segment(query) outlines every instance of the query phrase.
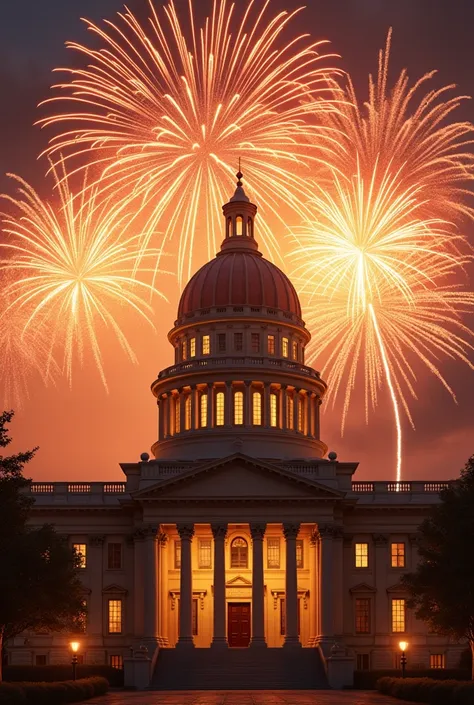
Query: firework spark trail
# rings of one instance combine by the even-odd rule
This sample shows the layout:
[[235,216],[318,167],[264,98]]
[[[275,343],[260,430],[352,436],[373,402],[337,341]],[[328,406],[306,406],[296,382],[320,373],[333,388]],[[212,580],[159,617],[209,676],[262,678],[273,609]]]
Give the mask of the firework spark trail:
[[279,245],[267,216],[278,218],[286,230],[280,214],[282,201],[296,220],[309,216],[305,206],[312,193],[308,179],[333,146],[332,131],[322,124],[322,115],[334,109],[338,99],[335,78],[339,72],[327,63],[334,55],[320,53],[325,42],[311,42],[305,34],[284,39],[300,9],[269,16],[270,0],[250,0],[241,14],[226,0],[214,0],[212,13],[200,29],[195,26],[193,0],[189,0],[188,26],[171,0],[160,15],[150,0],[150,20],[146,29],[130,11],[119,13],[117,23],[107,22],[105,29],[86,20],[88,28],[99,40],[103,48],[96,50],[72,42],[67,45],[88,61],[85,69],[69,69],[70,80],[54,87],[60,93],[49,100],[59,110],[39,123],[66,130],[52,138],[47,154],[54,159],[63,152],[77,168],[92,164],[101,172],[100,185],[121,209],[135,208],[146,220],[144,246],[160,227],[164,243],[177,236],[178,274],[181,285],[189,278],[199,246],[195,233],[201,229],[207,240],[207,258],[213,257],[220,237],[220,208],[228,196],[228,186],[240,157],[245,170],[247,185],[259,204],[265,244],[272,258],[279,255]]
[[[97,204],[94,191],[88,190],[86,174],[78,199],[71,190],[63,167],[62,171],[52,168],[60,204],[54,206],[41,199],[31,186],[18,177],[13,176],[19,185],[19,197],[3,196],[10,204],[11,212],[3,216],[2,229],[8,237],[7,242],[0,243],[4,256],[0,261],[0,269],[13,278],[6,291],[12,301],[2,315],[23,316],[22,337],[30,336],[33,330],[41,331],[43,349],[45,330],[48,336],[46,370],[53,364],[55,351],[61,351],[66,374],[71,381],[74,354],[82,363],[85,345],[89,346],[104,386],[107,386],[98,336],[99,327],[112,328],[121,347],[133,362],[136,357],[113,311],[118,307],[126,307],[153,326],[150,316],[153,310],[144,297],[156,294],[164,298],[155,288],[133,276],[136,259],[144,254],[138,243],[139,235],[129,236],[124,233],[131,217],[118,217],[108,203]],[[145,256],[155,258],[160,253],[151,249]],[[154,273],[155,268],[142,267],[140,271]]]

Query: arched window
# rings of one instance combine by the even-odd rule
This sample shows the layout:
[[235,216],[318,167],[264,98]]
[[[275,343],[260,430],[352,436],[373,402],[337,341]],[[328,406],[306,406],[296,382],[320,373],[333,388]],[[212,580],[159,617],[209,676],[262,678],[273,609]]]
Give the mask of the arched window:
[[282,356],[286,358],[288,358],[289,354],[288,347],[289,347],[289,343],[288,338],[284,337],[282,339]]
[[253,408],[253,425],[262,425],[262,397],[260,392],[254,392],[252,396]]
[[276,393],[270,393],[270,427],[277,427],[278,423],[277,403],[278,401]]
[[185,361],[187,358],[187,341],[185,340],[183,340],[181,344],[181,356],[183,361]]
[[237,216],[236,219],[236,235],[238,236],[242,236],[243,234],[243,217],[241,216]]
[[224,400],[225,402],[224,392],[218,392],[216,396],[216,426],[224,426]]
[[231,237],[232,235],[232,219],[233,218],[229,217],[227,219],[227,237]]
[[178,396],[175,400],[175,433],[180,433],[180,399]]
[[205,392],[201,394],[200,401],[200,428],[207,428],[207,393]]
[[248,568],[248,545],[246,541],[242,537],[237,537],[232,541],[231,546],[231,568]]
[[304,434],[305,414],[305,397],[299,395],[298,400],[298,431]]
[[287,397],[287,428],[291,430],[295,429],[294,428],[294,402],[293,398],[289,394]]
[[298,358],[298,345],[296,341],[293,341],[292,344],[292,358],[293,360],[297,360]]
[[242,391],[237,391],[234,395],[234,425],[243,425],[243,412],[244,396]]
[[192,423],[191,404],[191,395],[188,395],[185,400],[185,430],[187,431],[191,430]]
[[249,217],[247,223],[247,236],[249,237],[253,237],[253,222],[252,218]]

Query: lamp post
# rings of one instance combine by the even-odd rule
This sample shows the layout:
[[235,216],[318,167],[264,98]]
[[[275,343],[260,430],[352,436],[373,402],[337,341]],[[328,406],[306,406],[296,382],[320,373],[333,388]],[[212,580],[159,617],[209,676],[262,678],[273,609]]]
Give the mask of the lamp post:
[[405,678],[405,674],[406,666],[407,661],[405,653],[407,649],[408,645],[408,643],[404,641],[399,642],[399,647],[401,651],[401,656],[400,660],[401,668],[401,674],[402,678]]
[[80,645],[79,642],[71,642],[70,646],[73,653],[72,658],[72,665],[73,679],[75,682],[76,678],[76,674],[78,659],[77,653],[79,649]]

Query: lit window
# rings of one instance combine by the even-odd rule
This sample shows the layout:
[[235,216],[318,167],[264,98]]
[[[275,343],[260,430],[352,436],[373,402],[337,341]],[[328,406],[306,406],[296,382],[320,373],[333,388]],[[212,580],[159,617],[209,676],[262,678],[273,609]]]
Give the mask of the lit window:
[[179,540],[175,540],[174,543],[174,568],[178,570],[181,566],[181,541]]
[[357,654],[357,670],[370,670],[370,655],[367,653],[363,654]]
[[278,398],[276,393],[270,393],[270,423],[271,427],[276,427],[278,418],[277,409]]
[[78,567],[85,570],[87,563],[87,548],[86,544],[82,543],[73,543],[72,546],[75,552],[77,557],[79,558],[79,562]]
[[405,568],[405,543],[391,543],[391,566],[394,568]]
[[268,354],[273,355],[275,354],[275,336],[273,335],[268,335],[267,342],[267,348]]
[[202,354],[205,355],[209,355],[210,353],[210,336],[208,335],[204,335],[202,339]]
[[251,349],[252,353],[259,353],[260,351],[260,334],[258,333],[252,333],[251,336]]
[[293,360],[297,360],[298,356],[298,346],[296,341],[293,341],[292,346],[292,358]]
[[298,430],[300,433],[304,433],[305,411],[304,404],[305,406],[305,398],[298,394]]
[[122,543],[108,543],[108,570],[122,570]]
[[355,568],[368,568],[368,543],[355,543]]
[[196,338],[191,338],[190,343],[190,356],[191,358],[195,357],[196,353]]
[[244,538],[238,537],[233,540],[231,544],[231,568],[248,568],[248,545]]
[[224,426],[224,402],[225,398],[223,392],[218,392],[216,396],[216,426]]
[[185,399],[185,430],[189,431],[191,428],[192,415],[191,404],[191,395],[189,394]]
[[234,425],[243,425],[243,411],[244,397],[243,392],[237,391],[234,395]]
[[286,358],[288,358],[289,354],[289,342],[288,338],[284,337],[282,339],[282,356]]
[[122,599],[108,599],[108,630],[109,634],[118,634],[122,633]]
[[227,220],[227,237],[231,237],[232,233],[232,219],[230,216]]
[[199,555],[198,553],[199,560],[199,568],[203,569],[212,567],[211,552],[211,539],[199,539]]
[[200,397],[200,427],[203,428],[207,427],[207,414],[208,400],[207,393],[202,393]]
[[397,633],[405,633],[405,599],[392,599],[392,632]]
[[296,542],[296,560],[297,568],[301,570],[304,566],[304,544],[303,539],[297,539]]
[[174,430],[176,434],[180,433],[180,398],[178,397],[174,399],[175,419],[175,428]]
[[295,429],[294,428],[294,401],[292,396],[288,395],[287,396],[287,405],[286,403],[287,410],[286,408],[287,414],[287,428],[291,430]]
[[267,538],[267,568],[280,569],[280,538]]
[[110,655],[109,660],[110,666],[113,668],[118,669],[122,669],[123,667],[123,656],[121,655]]
[[262,421],[262,398],[260,392],[253,392],[252,398],[253,404],[253,425],[261,425]]
[[218,339],[218,353],[222,353],[226,351],[226,334],[224,333],[219,333],[217,337]]
[[237,216],[236,219],[236,235],[238,236],[242,236],[243,234],[243,220],[242,216]]
[[243,333],[241,332],[238,332],[234,333],[234,347],[235,351],[242,351],[243,349]]
[[445,655],[443,654],[430,654],[430,668],[433,669],[444,669],[445,667]]
[[181,351],[182,359],[184,362],[187,358],[187,341],[185,340],[183,340],[181,344]]
[[355,630],[357,634],[361,634],[370,633],[370,598],[359,598],[355,600]]

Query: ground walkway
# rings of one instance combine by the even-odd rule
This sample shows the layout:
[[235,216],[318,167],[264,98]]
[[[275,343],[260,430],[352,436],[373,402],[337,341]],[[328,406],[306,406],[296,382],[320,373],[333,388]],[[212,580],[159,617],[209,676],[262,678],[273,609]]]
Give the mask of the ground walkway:
[[229,691],[181,691],[167,692],[148,691],[139,693],[133,692],[113,693],[105,697],[94,699],[87,702],[91,705],[220,705],[392,705],[403,702],[373,692],[357,691]]

